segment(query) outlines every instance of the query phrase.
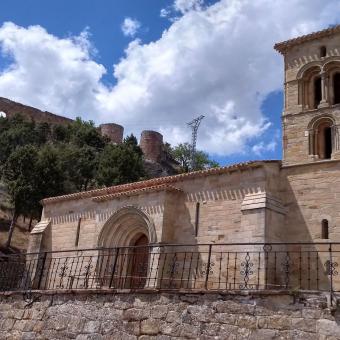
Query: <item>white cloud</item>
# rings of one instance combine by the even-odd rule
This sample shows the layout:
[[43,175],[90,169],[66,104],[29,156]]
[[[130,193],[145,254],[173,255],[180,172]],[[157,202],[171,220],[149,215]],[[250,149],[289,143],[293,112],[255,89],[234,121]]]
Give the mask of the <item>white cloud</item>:
[[92,118],[86,114],[98,114],[97,107],[97,95],[104,90],[101,80],[106,71],[104,67],[92,60],[92,50],[87,31],[76,37],[70,37],[66,39],[61,39],[49,34],[41,26],[33,26],[26,28],[19,27],[12,23],[5,23],[0,28],[0,46],[3,54],[9,57],[13,62],[0,73],[0,96],[7,97],[43,109],[69,116],[83,115],[87,119]]
[[123,22],[121,26],[122,31],[124,35],[130,37],[134,37],[137,33],[141,26],[140,22],[138,20],[130,18],[131,17],[126,17]]
[[169,17],[171,13],[171,10],[168,8],[162,8],[160,12],[160,17],[165,18]]
[[[0,45],[4,53],[14,60],[9,67],[0,73],[0,96],[4,96],[57,113],[71,115],[92,114],[84,118],[91,118],[98,122],[115,122],[125,125],[127,133],[134,132],[137,136],[142,129],[155,129],[162,132],[166,141],[173,143],[190,140],[191,133],[186,123],[202,113],[206,116],[201,125],[198,143],[199,148],[209,152],[224,155],[249,151],[255,153],[261,149],[261,137],[271,124],[261,111],[261,103],[269,93],[282,88],[283,78],[282,58],[272,48],[274,43],[294,36],[323,28],[339,19],[340,3],[335,0],[329,0],[326,5],[323,0],[221,0],[214,5],[204,8],[182,7],[181,16],[173,22],[158,41],[144,44],[137,40],[132,41],[126,49],[125,57],[113,68],[117,83],[110,88],[100,80],[106,69],[93,60],[88,34],[84,33],[78,37],[60,39],[49,34],[39,26],[24,28],[8,23],[0,27]],[[260,146],[252,148],[255,140]]]
[[201,9],[204,2],[204,0],[175,0],[173,6],[175,10],[180,12],[184,14],[185,13],[192,10],[199,10]]
[[280,135],[279,131],[276,131],[271,141],[267,142],[262,141],[254,145],[253,145],[251,149],[254,154],[258,156],[261,156],[267,153],[268,152],[274,152],[279,142]]

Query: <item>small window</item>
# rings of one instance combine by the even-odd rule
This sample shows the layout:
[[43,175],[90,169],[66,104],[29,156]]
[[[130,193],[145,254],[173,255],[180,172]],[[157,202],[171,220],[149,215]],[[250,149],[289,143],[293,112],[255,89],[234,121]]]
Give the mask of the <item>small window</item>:
[[326,57],[327,51],[326,47],[325,46],[321,46],[323,47],[320,47],[320,57]]
[[81,216],[78,220],[76,232],[75,246],[78,246],[79,244],[80,231],[81,223]]
[[329,224],[327,219],[323,219],[322,222],[322,239],[329,239]]
[[7,116],[5,112],[0,111],[0,117],[5,118],[7,117],[5,116]]

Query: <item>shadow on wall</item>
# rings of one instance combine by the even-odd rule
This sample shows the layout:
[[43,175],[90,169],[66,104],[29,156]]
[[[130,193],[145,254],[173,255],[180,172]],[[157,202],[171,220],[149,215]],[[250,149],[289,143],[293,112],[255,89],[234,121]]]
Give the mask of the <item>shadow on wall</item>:
[[[330,288],[330,271],[334,269],[330,261],[330,255],[328,242],[332,239],[323,238],[322,227],[324,218],[328,220],[332,226],[331,215],[334,206],[325,204],[322,200],[326,192],[332,185],[331,181],[320,191],[315,185],[318,181],[317,176],[322,182],[326,175],[321,172],[314,172],[312,167],[300,167],[297,169],[283,169],[281,183],[285,206],[287,209],[287,213],[284,226],[284,237],[283,242],[292,242],[313,243],[310,245],[287,245],[286,249],[287,253],[281,255],[281,266],[282,272],[289,271],[289,275],[290,279],[289,286],[301,289],[315,289],[328,291]],[[340,263],[339,245],[335,247],[338,249],[333,248],[332,258],[332,262]],[[340,282],[338,278],[334,281],[336,290],[340,290]]]

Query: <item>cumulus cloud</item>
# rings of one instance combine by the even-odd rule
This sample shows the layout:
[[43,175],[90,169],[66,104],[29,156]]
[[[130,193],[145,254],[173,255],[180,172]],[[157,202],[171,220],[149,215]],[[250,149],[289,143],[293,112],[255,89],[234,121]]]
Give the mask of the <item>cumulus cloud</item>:
[[283,78],[282,58],[272,48],[275,42],[323,28],[337,21],[340,11],[340,3],[335,0],[329,0],[326,5],[323,0],[221,0],[213,5],[204,7],[201,1],[178,1],[177,5],[180,15],[162,35],[160,39],[147,44],[134,40],[126,47],[125,55],[114,67],[113,73],[117,82],[111,86],[104,85],[101,78],[107,70],[95,61],[88,33],[84,33],[79,36],[60,39],[47,33],[41,26],[23,28],[7,22],[0,29],[0,44],[3,53],[10,57],[12,61],[9,66],[0,73],[0,96],[5,96],[61,114],[76,115],[87,113],[97,122],[116,122],[124,125],[128,133],[133,131],[137,136],[142,129],[156,129],[164,134],[165,140],[176,143],[190,140],[190,130],[185,124],[202,113],[206,116],[201,125],[198,143],[199,148],[214,154],[226,155],[242,152],[249,152],[249,159],[261,150],[261,137],[272,125],[261,109],[262,100],[271,92],[282,88]]
[[126,17],[123,22],[121,26],[121,29],[124,35],[130,37],[134,37],[137,33],[141,26],[140,22],[138,20],[130,18],[131,17]]
[[100,80],[106,71],[104,67],[92,60],[93,55],[88,33],[85,31],[78,36],[61,39],[49,34],[41,26],[32,26],[28,28],[23,28],[11,23],[5,23],[0,29],[0,44],[2,53],[11,60],[9,66],[0,72],[0,96],[7,97],[43,109],[73,117],[81,115],[88,119],[92,117],[85,115],[91,113],[97,114],[97,95],[104,90]]

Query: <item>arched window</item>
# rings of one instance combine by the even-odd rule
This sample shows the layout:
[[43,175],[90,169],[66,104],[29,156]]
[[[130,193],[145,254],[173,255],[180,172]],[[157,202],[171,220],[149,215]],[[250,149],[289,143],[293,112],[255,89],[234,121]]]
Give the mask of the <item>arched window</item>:
[[320,123],[317,129],[317,153],[319,157],[319,159],[330,159],[332,154],[332,137],[331,126],[330,122],[326,121],[327,122]]
[[7,117],[5,116],[7,116],[5,112],[0,111],[0,117],[5,118]]
[[340,73],[335,73],[333,77],[333,87],[334,95],[333,104],[339,104],[340,102]]
[[321,77],[316,77],[314,80],[314,107],[312,108],[317,108],[319,105],[322,99],[321,81]]
[[321,59],[322,57],[326,57],[327,51],[327,50],[325,46],[321,46],[323,47],[320,47],[320,55]]
[[323,219],[321,223],[321,227],[322,229],[321,234],[321,238],[324,239],[329,239],[329,224],[327,219]]
[[303,109],[309,110],[312,109],[316,109],[320,103],[322,99],[321,82],[322,84],[321,77],[321,69],[320,65],[314,65],[308,66],[307,64],[307,68],[303,69],[298,76],[299,82],[299,98],[298,100],[300,105],[302,105]]
[[330,116],[319,116],[312,120],[308,127],[309,131],[309,154],[316,157],[316,159],[331,159],[334,145],[333,140],[335,138],[334,133],[334,119]]

